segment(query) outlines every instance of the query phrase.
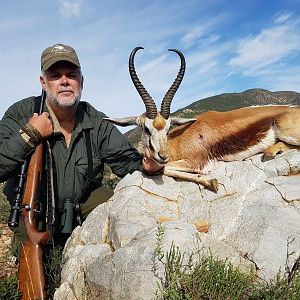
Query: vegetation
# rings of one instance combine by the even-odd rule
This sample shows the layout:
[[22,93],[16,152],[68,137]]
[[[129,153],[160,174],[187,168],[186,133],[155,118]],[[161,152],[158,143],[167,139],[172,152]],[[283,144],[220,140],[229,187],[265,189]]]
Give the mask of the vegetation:
[[[63,263],[62,248],[60,247],[55,247],[52,249],[46,249],[44,262],[46,282],[47,295],[47,299],[53,299],[54,293],[56,289],[60,286],[61,271]],[[16,300],[21,298],[21,294],[18,290],[17,278],[16,275],[12,275],[0,280],[0,300]]]
[[120,181],[120,178],[111,171],[110,167],[106,164],[104,164],[103,180],[102,182],[103,186],[110,187],[108,188],[114,189],[119,181]]
[[[60,278],[61,270],[63,262],[62,255],[62,247],[55,247],[50,249],[45,249],[44,254],[45,260],[45,273],[48,295],[48,299],[52,299],[56,288],[58,288],[60,283]],[[21,295],[17,288],[17,279],[15,275],[11,275],[7,277],[0,279],[0,299],[6,300],[10,299],[11,300],[20,299]],[[10,212],[10,205],[3,193],[3,183],[0,186],[0,223],[2,224],[6,223]],[[0,257],[0,265],[1,269],[9,268],[7,267],[11,254],[16,255],[17,249],[7,249],[6,255]],[[1,231],[0,234],[1,237]]]
[[[286,267],[285,272],[277,274],[275,278],[269,282],[257,282],[254,272],[244,274],[227,261],[222,261],[211,256],[202,259],[196,267],[192,263],[192,256],[188,257],[173,244],[166,254],[162,252],[162,239],[164,231],[162,227],[158,229],[156,254],[160,262],[164,264],[166,276],[158,286],[157,299],[170,300],[177,299],[210,300],[225,299],[274,300],[293,300],[300,299],[300,257],[295,262],[292,268]],[[171,115],[183,117],[193,117],[200,113],[210,110],[226,111],[252,105],[273,104],[300,104],[300,94],[293,92],[272,92],[260,89],[254,89],[239,93],[222,94],[197,101],[188,106],[177,111]],[[45,270],[49,299],[53,298],[54,291],[59,285],[62,262],[62,248],[55,248],[45,253],[46,259]],[[20,294],[17,289],[17,276],[13,275],[0,280],[0,299],[20,299]],[[2,192],[3,185],[0,183],[0,223],[6,223],[11,207]],[[111,175],[111,171],[106,167],[104,173],[104,184],[114,188],[119,179]],[[131,143],[136,146],[140,140],[141,130],[137,128],[126,133]],[[2,262],[9,257],[2,257]]]
[[0,183],[0,217],[0,222],[1,224],[6,223],[9,215],[10,209],[10,205],[9,203],[6,199],[5,195],[3,193],[3,185],[4,184]]
[[17,279],[15,275],[5,278],[0,280],[0,299],[5,300],[17,300],[21,298],[21,295],[17,288]]
[[[8,276],[10,277],[0,279],[0,299],[7,300],[11,300],[20,299],[20,294],[17,289],[17,279],[15,275]],[[0,184],[0,224],[2,224],[6,223],[9,215],[10,209],[10,205],[3,193],[3,184]],[[1,270],[5,269],[9,259],[10,253],[10,249],[8,249],[8,250],[5,254],[1,256],[0,261],[0,266]],[[2,231],[0,227],[0,238],[2,235]]]
[[295,92],[272,92],[267,90],[261,89],[252,89],[239,93],[228,93],[210,97],[205,99],[199,100],[191,104],[184,108],[177,110],[173,115],[184,117],[193,117],[198,114],[211,110],[223,111],[227,111],[237,109],[243,107],[257,105],[266,105],[270,104],[283,105],[289,104],[294,105],[300,105],[300,94]]
[[188,257],[177,248],[173,242],[170,249],[165,255],[162,251],[162,237],[165,231],[160,225],[157,234],[157,245],[155,251],[157,258],[164,265],[165,277],[158,285],[156,296],[156,300],[293,300],[300,299],[300,256],[294,263],[292,268],[286,267],[285,273],[278,273],[275,278],[269,282],[258,282],[253,269],[248,273],[243,273],[229,262],[220,260],[210,255],[201,259],[199,263],[194,266],[192,262],[193,254]]
[[60,286],[61,274],[62,267],[64,263],[63,254],[63,249],[61,246],[57,246],[50,249],[45,249],[44,254],[44,262],[45,276],[47,292],[47,299],[53,299],[54,294],[56,289]]

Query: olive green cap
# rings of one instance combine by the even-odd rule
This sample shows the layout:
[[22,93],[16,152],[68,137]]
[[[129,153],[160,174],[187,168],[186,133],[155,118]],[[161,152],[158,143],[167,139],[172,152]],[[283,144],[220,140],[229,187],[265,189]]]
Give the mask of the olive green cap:
[[80,68],[80,63],[77,55],[75,50],[71,47],[66,45],[60,44],[56,44],[47,48],[42,52],[41,59],[41,71],[45,71],[51,67],[51,66],[57,62],[62,61],[67,61],[75,65]]

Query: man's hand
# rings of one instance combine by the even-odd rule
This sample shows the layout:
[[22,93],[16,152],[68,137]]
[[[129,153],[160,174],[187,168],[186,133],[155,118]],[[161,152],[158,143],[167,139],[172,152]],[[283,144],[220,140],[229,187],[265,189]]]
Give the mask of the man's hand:
[[36,112],[29,120],[28,123],[38,130],[41,135],[42,138],[46,138],[52,135],[53,133],[53,127],[52,122],[49,117],[49,113],[48,112],[44,112],[40,115],[39,116]]
[[146,173],[155,175],[157,174],[161,174],[163,170],[164,165],[162,165],[157,162],[151,158],[150,152],[147,147],[146,149],[145,147],[145,154],[142,162],[143,166],[144,169]]

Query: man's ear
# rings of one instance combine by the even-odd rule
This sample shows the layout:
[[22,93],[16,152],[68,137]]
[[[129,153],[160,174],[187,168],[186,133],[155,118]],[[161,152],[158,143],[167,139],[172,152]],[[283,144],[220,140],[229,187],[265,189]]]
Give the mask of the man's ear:
[[81,91],[83,89],[84,77],[82,75],[81,86]]
[[44,76],[40,76],[40,82],[43,89],[45,90],[45,81],[43,77]]

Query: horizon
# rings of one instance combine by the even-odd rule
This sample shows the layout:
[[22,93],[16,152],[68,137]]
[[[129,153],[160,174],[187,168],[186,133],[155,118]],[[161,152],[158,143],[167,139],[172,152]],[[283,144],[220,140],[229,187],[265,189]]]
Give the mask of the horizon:
[[92,0],[58,0],[47,2],[36,0],[11,2],[4,0],[1,7],[0,32],[2,39],[0,62],[2,67],[0,86],[3,97],[0,106],[1,118],[9,106],[21,99],[40,94],[40,54],[46,47],[58,43],[70,45],[77,51],[85,80],[82,100],[89,102],[97,109],[112,117],[123,117],[131,115],[138,115],[144,112],[144,106],[131,81],[128,71],[128,60],[131,50],[137,46],[142,46],[146,49],[138,51],[135,58],[136,71],[142,83],[159,107],[162,98],[176,77],[180,64],[179,56],[167,49],[176,48],[185,55],[187,65],[184,79],[172,103],[171,112],[189,105],[198,100],[226,93],[237,93],[256,88],[272,91],[300,91],[300,33],[298,29],[300,24],[300,0],[262,1],[255,0],[237,1],[214,0],[206,2],[202,0],[173,1],[170,3],[160,0],[149,2],[142,0],[102,3]]

